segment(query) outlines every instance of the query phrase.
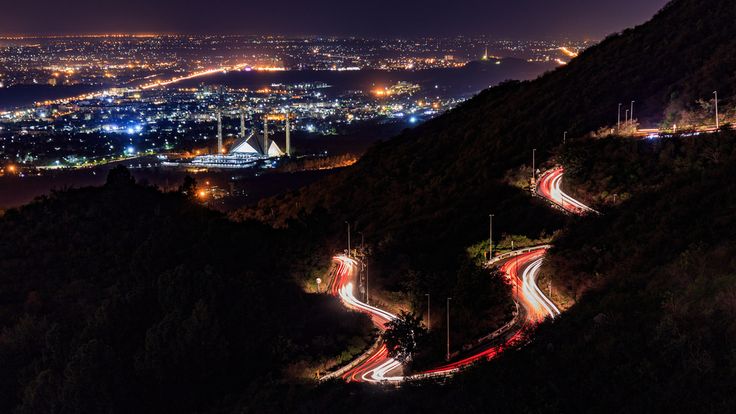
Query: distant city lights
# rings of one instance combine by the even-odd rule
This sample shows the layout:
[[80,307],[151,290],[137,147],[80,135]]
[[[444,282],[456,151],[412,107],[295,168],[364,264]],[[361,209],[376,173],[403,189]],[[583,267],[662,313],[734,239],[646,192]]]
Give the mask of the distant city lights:
[[[505,56],[553,64],[585,49],[589,44],[581,42],[494,40],[482,37],[427,39],[375,39],[335,38],[327,42],[310,38],[278,39],[243,36],[103,36],[36,39],[39,48],[31,49],[13,45],[0,49],[0,60],[6,63],[0,77],[0,87],[34,84],[52,88],[77,85],[97,88],[76,96],[46,100],[0,112],[0,163],[28,166],[70,168],[104,164],[139,154],[192,156],[217,153],[214,115],[218,109],[222,111],[225,151],[242,135],[240,117],[247,133],[263,133],[263,116],[269,115],[269,131],[274,140],[284,140],[284,120],[272,118],[275,114],[292,113],[292,131],[305,131],[311,134],[340,135],[346,126],[369,121],[395,121],[414,125],[434,117],[464,101],[470,95],[456,92],[452,83],[415,76],[417,71],[459,68],[484,56],[498,65]],[[228,79],[238,76],[253,77],[247,71],[314,71],[315,80],[287,81],[288,77],[280,77],[260,85],[245,86],[218,82],[226,72]],[[320,81],[320,71],[366,71],[358,83],[333,85]]]

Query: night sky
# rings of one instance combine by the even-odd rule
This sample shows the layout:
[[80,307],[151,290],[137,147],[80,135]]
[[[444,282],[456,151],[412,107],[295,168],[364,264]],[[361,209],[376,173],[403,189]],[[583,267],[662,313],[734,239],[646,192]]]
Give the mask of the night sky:
[[667,0],[426,0],[370,0],[366,1],[310,0],[245,1],[241,0],[79,0],[36,0],[28,1],[8,0],[0,8],[0,34],[65,34],[125,32],[282,34],[324,34],[372,36],[478,34],[518,38],[552,38],[599,39],[610,33],[645,21],[665,4]]

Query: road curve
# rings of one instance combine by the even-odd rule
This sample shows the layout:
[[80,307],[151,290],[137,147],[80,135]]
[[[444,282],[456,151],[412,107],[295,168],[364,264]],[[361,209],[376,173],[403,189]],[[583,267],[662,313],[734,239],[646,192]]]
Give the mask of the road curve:
[[558,167],[547,171],[540,176],[537,182],[536,191],[537,194],[569,213],[579,215],[595,212],[593,209],[563,192],[561,188],[561,184],[564,173],[564,167]]
[[[456,360],[432,369],[409,376],[403,376],[401,363],[390,357],[386,346],[380,342],[365,354],[346,367],[324,377],[323,379],[339,377],[347,381],[372,382],[395,382],[453,375],[460,370],[481,360],[490,360],[507,348],[526,341],[525,332],[546,319],[558,317],[562,313],[551,299],[546,296],[537,284],[538,274],[549,246],[540,247],[515,251],[498,263],[502,272],[507,276],[513,285],[514,299],[520,307],[520,313],[506,325],[488,336],[489,340],[478,346],[460,355]],[[336,265],[329,286],[329,292],[335,296],[339,296],[346,307],[368,314],[377,328],[383,332],[387,323],[397,317],[393,314],[362,302],[355,297],[353,281],[357,267],[357,261],[344,255],[333,257]],[[596,211],[563,192],[560,186],[565,168],[559,167],[543,173],[537,182],[536,193],[570,214],[582,215]]]
[[510,257],[499,263],[499,268],[509,279],[512,285],[514,300],[521,306],[519,316],[510,323],[490,335],[492,339],[485,343],[467,352],[457,360],[412,376],[407,379],[419,379],[451,375],[481,360],[490,360],[508,348],[519,345],[525,341],[527,332],[548,317],[554,318],[560,314],[559,310],[541,291],[537,285],[537,277],[545,254],[550,246],[543,246],[535,248],[519,250],[511,253]]
[[[506,274],[513,286],[514,299],[522,308],[518,315],[508,324],[488,336],[488,340],[459,355],[456,360],[429,370],[409,376],[403,376],[400,363],[389,356],[387,347],[382,344],[373,348],[360,358],[358,363],[344,370],[328,375],[324,379],[339,377],[346,381],[369,382],[396,382],[452,375],[460,370],[481,360],[489,360],[501,353],[506,348],[520,344],[525,340],[525,332],[548,317],[553,318],[560,314],[559,310],[542,292],[537,285],[536,281],[543,258],[548,246],[537,248],[520,250],[500,263],[500,270]],[[357,262],[345,256],[335,256],[334,260],[336,266],[329,287],[331,294],[339,297],[347,308],[368,314],[378,329],[384,330],[386,323],[395,318],[395,315],[364,303],[355,298],[353,280],[357,267]]]
[[[397,317],[391,313],[358,300],[354,294],[354,281],[358,265],[357,261],[344,255],[340,255],[333,258],[335,265],[328,290],[333,296],[338,296],[347,308],[367,314],[371,319],[374,325],[381,331],[385,331],[385,325]],[[388,356],[388,348],[383,343],[378,343],[358,359],[357,363],[349,365],[344,369],[337,371],[322,378],[323,380],[339,377],[346,381],[367,382],[379,382],[384,381],[391,377],[401,377],[401,363]]]

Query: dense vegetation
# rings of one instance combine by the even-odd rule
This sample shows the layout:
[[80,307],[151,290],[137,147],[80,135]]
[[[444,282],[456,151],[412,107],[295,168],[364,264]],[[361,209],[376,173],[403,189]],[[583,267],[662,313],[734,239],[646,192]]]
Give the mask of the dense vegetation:
[[[591,216],[571,224],[557,240],[543,272],[552,277],[557,287],[572,289],[579,301],[558,319],[539,326],[530,344],[442,384],[407,385],[396,391],[371,387],[337,384],[296,395],[274,406],[267,401],[251,401],[276,412],[283,409],[313,413],[325,409],[370,413],[451,412],[671,412],[733,412],[736,407],[736,265],[736,181],[736,163],[725,155],[736,152],[736,136],[729,132],[695,138],[672,138],[658,143],[627,140],[588,141],[576,147],[576,154],[589,154],[582,164],[595,161],[596,169],[578,169],[578,179],[588,182],[598,175],[593,171],[608,171],[610,184],[629,179],[628,164],[613,156],[610,162],[595,150],[603,146],[615,153],[626,153],[633,147],[645,148],[631,159],[631,165],[658,165],[663,174],[643,174],[628,199],[602,216]],[[719,147],[724,154],[723,162],[700,162],[687,148]]]
[[722,133],[716,136],[702,135],[676,135],[662,138],[638,140],[614,137],[571,144],[564,147],[556,158],[565,168],[565,186],[572,192],[602,208],[629,199],[633,193],[660,189],[678,175],[704,171],[712,167],[736,161],[736,150],[734,146],[736,135],[730,128],[724,128]]
[[724,106],[734,94],[736,85],[731,68],[736,67],[736,40],[732,35],[736,19],[736,6],[730,1],[675,0],[651,21],[639,27],[614,35],[585,51],[568,65],[533,81],[508,83],[489,89],[452,111],[373,148],[355,167],[335,178],[306,190],[296,198],[290,197],[280,206],[278,220],[323,206],[361,223],[380,240],[396,226],[411,226],[413,222],[468,220],[473,228],[482,228],[488,213],[510,194],[500,194],[494,179],[501,177],[509,167],[530,163],[532,149],[537,147],[540,160],[562,141],[563,130],[573,139],[606,125],[615,125],[618,102],[636,101],[636,119],[660,122],[670,106],[696,107],[699,99],[710,98],[714,89],[719,89]]
[[644,25],[613,35],[583,53],[566,66],[530,82],[511,82],[486,90],[458,108],[386,142],[374,146],[354,167],[291,195],[263,201],[258,208],[237,214],[242,218],[255,218],[281,225],[292,216],[307,220],[314,211],[326,212],[335,219],[325,232],[334,236],[344,230],[343,221],[350,221],[374,248],[376,285],[388,290],[402,290],[402,282],[409,271],[426,275],[421,291],[405,292],[417,303],[427,291],[440,298],[450,294],[457,284],[457,273],[465,248],[487,237],[489,213],[496,213],[496,232],[537,238],[561,228],[563,220],[540,203],[529,202],[524,192],[503,183],[507,170],[531,164],[532,150],[536,148],[537,160],[546,160],[560,144],[565,130],[571,142],[606,125],[615,125],[618,103],[636,100],[635,115],[645,125],[676,121],[688,110],[701,107],[699,101],[711,98],[713,89],[718,89],[725,107],[736,90],[732,69],[736,64],[736,39],[731,35],[736,29],[736,6],[731,0],[675,0]]
[[134,184],[126,170],[116,169],[102,188],[87,188],[57,193],[17,210],[8,210],[0,220],[0,274],[0,411],[25,413],[158,412],[195,411],[219,405],[230,395],[246,396],[279,381],[309,377],[328,363],[350,358],[371,343],[371,325],[364,316],[346,312],[336,300],[302,293],[292,281],[286,258],[299,252],[284,241],[285,235],[256,223],[237,224],[192,203],[179,193],[163,194],[154,189]]
[[[717,87],[723,97],[735,94],[736,4],[729,0],[675,0],[649,23],[610,37],[569,64],[532,82],[510,82],[484,92],[453,111],[371,149],[355,166],[297,193],[262,202],[258,208],[237,213],[240,225],[189,203],[182,197],[134,185],[121,173],[103,188],[68,191],[8,213],[0,219],[2,286],[0,293],[0,410],[24,412],[173,411],[318,412],[732,412],[736,406],[736,277],[736,183],[736,135],[732,133],[643,141],[615,138],[582,141],[581,136],[615,122],[617,103],[637,100],[637,118],[676,122]],[[564,227],[542,272],[576,302],[560,319],[541,325],[530,344],[443,384],[407,385],[398,390],[335,382],[317,388],[282,382],[284,371],[301,373],[363,346],[368,335],[364,319],[337,311],[337,303],[301,293],[291,282],[295,272],[303,282],[312,280],[329,252],[342,246],[345,219],[365,235],[371,251],[372,286],[378,291],[403,292],[415,311],[423,311],[425,293],[431,293],[437,314],[446,295],[455,298],[453,338],[468,338],[505,320],[510,294],[498,276],[489,278],[476,261],[488,232],[488,213],[496,213],[496,239],[504,233],[526,240],[543,238]],[[507,182],[510,170],[527,171],[532,148],[543,161],[553,154],[569,168],[567,186],[601,206],[605,214],[570,221]],[[437,359],[442,320],[434,319],[426,350],[417,350],[417,364]],[[278,231],[247,220],[254,217],[282,228]],[[564,130],[570,131],[570,145],[558,146]]]
[[[563,222],[502,182],[510,170],[527,171],[532,148],[537,148],[538,162],[554,155],[569,167],[568,187],[605,209],[606,215],[570,222],[544,272],[578,303],[560,321],[542,327],[534,344],[440,387],[405,387],[398,393],[333,384],[328,399],[310,394],[294,396],[294,405],[277,405],[307,411],[329,408],[369,412],[471,411],[565,412],[716,411],[733,407],[729,385],[734,383],[728,308],[721,289],[730,290],[731,265],[726,247],[720,256],[707,247],[717,243],[729,246],[733,224],[731,183],[717,184],[731,174],[734,153],[730,131],[718,136],[682,137],[657,141],[622,140],[615,137],[593,141],[579,138],[606,125],[615,125],[617,104],[636,100],[636,118],[645,125],[687,123],[693,112],[709,122],[700,112],[715,88],[723,99],[736,91],[734,79],[736,4],[730,1],[675,0],[647,24],[610,37],[566,66],[531,82],[510,82],[484,92],[457,109],[372,149],[353,168],[298,193],[261,203],[260,209],[242,214],[283,225],[282,219],[293,216],[308,217],[311,211],[327,211],[341,221],[354,220],[376,246],[375,259],[387,263],[381,276],[396,286],[409,281],[417,303],[430,285],[439,296],[455,291],[457,276],[443,277],[462,267],[463,255],[457,253],[487,236],[487,213],[495,212],[499,233],[521,234],[533,239],[559,228]],[[712,280],[705,280],[707,259],[718,264]],[[703,277],[693,282],[693,262]],[[568,131],[568,146],[560,146],[563,131]],[[432,285],[434,278],[455,282],[445,285]],[[335,408],[335,399],[345,404]],[[706,199],[708,208],[698,207]]]

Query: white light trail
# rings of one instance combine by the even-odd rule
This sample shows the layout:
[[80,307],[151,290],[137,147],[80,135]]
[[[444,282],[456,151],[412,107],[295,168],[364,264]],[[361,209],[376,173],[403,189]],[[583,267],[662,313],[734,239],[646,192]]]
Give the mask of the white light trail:
[[[539,258],[523,271],[522,279],[523,283],[522,288],[525,294],[526,299],[532,304],[535,312],[543,314],[545,313],[554,318],[561,313],[560,311],[550,299],[545,296],[536,283],[538,273],[543,261],[543,258]],[[543,308],[545,312],[541,312]]]
[[580,210],[585,211],[593,211],[591,208],[568,195],[562,191],[561,187],[561,183],[563,175],[564,174],[560,173],[553,178],[552,183],[552,190],[551,192],[553,197],[558,203],[571,205]]

